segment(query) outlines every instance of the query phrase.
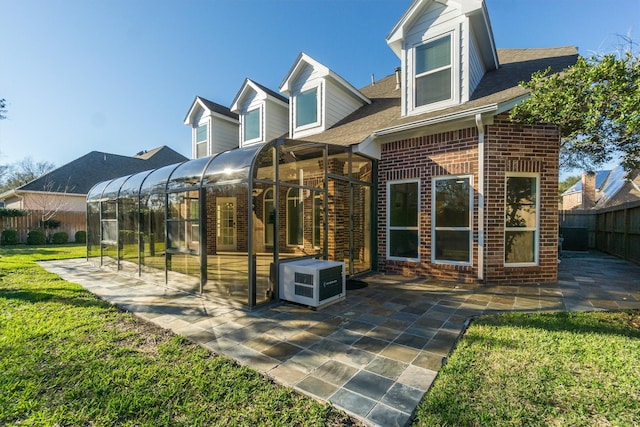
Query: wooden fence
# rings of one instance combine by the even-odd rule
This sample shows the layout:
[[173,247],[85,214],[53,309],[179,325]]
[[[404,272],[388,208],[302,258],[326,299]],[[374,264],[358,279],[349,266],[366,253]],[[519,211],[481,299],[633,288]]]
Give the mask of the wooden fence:
[[[40,225],[40,213],[37,211],[28,211],[27,215],[19,217],[0,217],[0,230],[13,229],[18,231],[19,239],[20,243],[26,243],[29,231],[43,228]],[[61,232],[66,232],[69,236],[69,243],[74,241],[76,231],[86,230],[86,212],[58,212],[52,219],[60,221],[61,225],[50,233]]]
[[640,264],[640,200],[620,205],[595,211],[585,210],[560,211],[559,222],[561,229],[586,229],[588,236],[588,246],[633,262]]

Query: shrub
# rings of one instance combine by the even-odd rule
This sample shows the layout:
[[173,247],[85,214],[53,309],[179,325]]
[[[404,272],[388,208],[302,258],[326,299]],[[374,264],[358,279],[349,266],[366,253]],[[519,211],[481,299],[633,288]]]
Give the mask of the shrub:
[[57,232],[53,234],[52,239],[52,243],[55,244],[66,244],[68,241],[68,233],[64,232]]
[[40,245],[45,244],[45,235],[43,231],[39,230],[31,230],[28,234],[27,240],[27,244],[32,245]]
[[4,229],[1,234],[0,243],[3,245],[16,245],[19,243],[18,234],[17,230],[9,229]]
[[75,232],[75,234],[74,239],[76,243],[86,243],[86,231],[82,230]]
[[54,219],[47,219],[49,220],[41,221],[41,225],[46,229],[54,229],[60,227],[61,223],[61,221]]

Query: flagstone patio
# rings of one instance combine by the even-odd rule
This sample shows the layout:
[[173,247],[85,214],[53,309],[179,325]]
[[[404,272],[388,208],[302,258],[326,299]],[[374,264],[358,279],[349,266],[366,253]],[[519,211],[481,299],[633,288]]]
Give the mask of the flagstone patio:
[[186,337],[216,353],[222,354],[263,372],[278,382],[341,408],[370,425],[391,426],[408,424],[417,405],[436,377],[439,369],[472,318],[483,314],[510,311],[578,311],[640,309],[640,266],[596,252],[567,254],[560,265],[559,280],[556,284],[512,286],[476,286],[379,274],[366,276],[367,287],[349,291],[345,300],[317,311],[289,303],[251,312],[104,269],[100,269],[82,259],[42,262],[43,267],[69,281],[77,283],[104,299],[142,318]]

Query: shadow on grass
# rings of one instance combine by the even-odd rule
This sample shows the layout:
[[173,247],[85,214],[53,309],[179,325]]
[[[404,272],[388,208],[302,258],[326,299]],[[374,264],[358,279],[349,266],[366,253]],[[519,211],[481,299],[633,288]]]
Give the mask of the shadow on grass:
[[[80,289],[76,290],[65,288],[58,289],[54,288],[48,288],[48,291],[34,291],[19,289],[8,289],[0,290],[0,298],[18,300],[28,303],[41,303],[46,302],[67,304],[79,307],[85,307],[108,308],[112,305],[98,298],[84,290]],[[70,296],[65,296],[60,294],[73,294]]]

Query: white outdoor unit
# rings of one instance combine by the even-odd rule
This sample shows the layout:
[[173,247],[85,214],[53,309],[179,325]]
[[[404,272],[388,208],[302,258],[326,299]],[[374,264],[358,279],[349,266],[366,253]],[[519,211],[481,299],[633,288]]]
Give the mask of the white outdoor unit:
[[346,292],[345,265],[341,262],[312,259],[305,259],[281,263],[279,269],[279,290],[281,299],[306,305],[317,308],[345,298]]

